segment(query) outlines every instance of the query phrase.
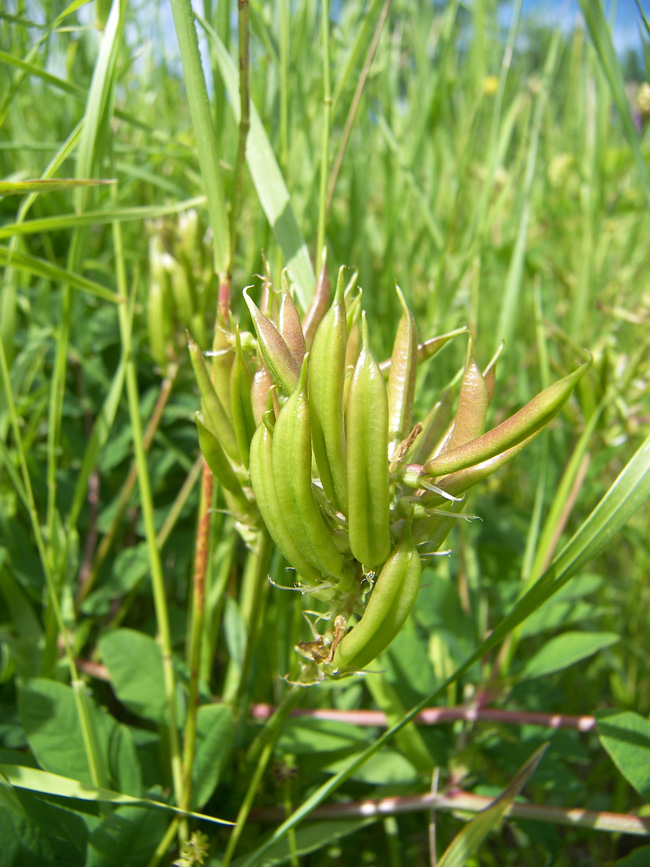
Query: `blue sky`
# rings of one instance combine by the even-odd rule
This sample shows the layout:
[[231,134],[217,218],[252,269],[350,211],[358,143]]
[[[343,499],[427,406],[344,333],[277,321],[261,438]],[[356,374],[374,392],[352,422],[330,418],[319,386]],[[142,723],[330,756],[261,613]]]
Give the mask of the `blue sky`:
[[[614,44],[618,52],[622,53],[630,49],[641,50],[641,39],[638,26],[640,18],[635,0],[619,0],[613,3],[609,0],[605,0],[605,10],[611,23],[611,10],[614,5],[615,11],[613,33]],[[553,24],[560,23],[568,29],[572,28],[580,14],[580,8],[577,0],[524,0],[522,10],[524,14],[533,14]],[[640,4],[646,16],[650,22],[650,0],[641,0]],[[502,12],[509,15],[505,7],[511,7],[513,3],[506,3]]]

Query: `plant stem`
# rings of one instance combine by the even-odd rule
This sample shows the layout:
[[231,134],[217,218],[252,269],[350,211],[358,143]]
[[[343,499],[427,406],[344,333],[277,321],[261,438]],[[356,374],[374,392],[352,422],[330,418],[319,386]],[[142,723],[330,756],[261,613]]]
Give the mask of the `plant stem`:
[[366,59],[363,66],[348,113],[340,144],[335,159],[329,181],[327,196],[326,212],[329,213],[338,177],[362,96],[383,29],[387,20],[392,0],[385,0]]
[[214,256],[214,267],[221,283],[231,268],[231,254],[225,196],[219,160],[218,146],[201,61],[193,12],[190,0],[171,0],[172,9],[182,64],[188,102],[207,199],[210,224],[213,232]]
[[316,250],[316,262],[320,256],[325,244],[325,240],[327,216],[327,193],[329,169],[329,145],[332,105],[330,78],[329,31],[329,0],[323,0],[321,7],[322,39],[323,43],[323,100],[324,104],[323,121],[320,183],[319,202],[319,214]]
[[[456,789],[447,793],[394,796],[376,800],[369,799],[361,802],[335,803],[319,806],[310,813],[310,820],[330,820],[336,818],[351,818],[356,816],[379,817],[431,810],[432,806],[439,811],[472,814],[481,812],[495,802],[493,798]],[[602,831],[624,833],[650,837],[650,817],[547,805],[514,802],[505,811],[505,816]],[[283,807],[255,809],[254,820],[261,822],[275,822],[283,817]]]
[[[156,538],[158,549],[162,550],[175,526],[180,514],[200,475],[203,461],[201,454],[195,462],[173,503],[162,526],[159,531]],[[139,579],[121,604],[115,615],[107,625],[107,629],[116,629],[126,616],[141,584]]]
[[238,22],[239,68],[240,116],[238,147],[234,170],[230,222],[230,244],[233,254],[236,250],[237,228],[241,206],[243,174],[246,158],[246,145],[250,124],[249,69],[250,64],[249,47],[249,5],[248,0],[238,0]]
[[[102,539],[97,550],[91,567],[84,580],[80,582],[76,603],[76,610],[79,611],[81,605],[94,585],[100,569],[110,550],[138,477],[137,472],[137,466],[134,460],[131,466],[121,492],[117,508],[109,529]],[[174,381],[178,372],[178,364],[173,363],[168,366],[167,374],[161,385],[160,391],[152,414],[144,434],[144,449],[147,454],[161,420],[163,412],[171,394]]]
[[210,512],[213,488],[213,475],[204,461],[202,473],[202,484],[197,531],[193,583],[192,616],[189,662],[190,676],[186,720],[184,735],[183,770],[183,793],[180,806],[185,810],[189,810],[192,792],[192,771],[196,749],[196,731],[202,647],[203,643],[205,600],[205,580],[209,555],[211,517]]
[[[119,326],[127,359],[126,380],[127,394],[143,520],[149,559],[158,633],[161,645],[165,690],[169,716],[169,743],[171,770],[176,803],[180,805],[182,794],[182,768],[179,735],[176,717],[176,696],[171,637],[162,564],[156,537],[153,502],[141,422],[136,362],[132,351],[129,322],[129,305],[123,303],[118,306]],[[121,227],[119,222],[113,222],[113,233],[117,271],[118,292],[126,303],[127,297]]]
[[291,711],[304,692],[300,687],[293,686],[288,692],[265,727],[263,731],[253,743],[246,758],[246,763],[248,767],[254,762],[255,769],[237,816],[236,823],[228,842],[220,867],[228,867],[240,838],[266,768],[281,727]]

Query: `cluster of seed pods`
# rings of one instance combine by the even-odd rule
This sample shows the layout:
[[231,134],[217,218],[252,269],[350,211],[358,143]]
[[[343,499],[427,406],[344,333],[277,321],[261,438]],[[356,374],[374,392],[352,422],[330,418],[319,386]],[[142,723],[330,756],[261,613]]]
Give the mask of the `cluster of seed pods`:
[[467,332],[463,329],[420,343],[414,318],[398,288],[402,311],[391,358],[380,364],[373,354],[355,275],[346,283],[342,266],[333,298],[323,269],[311,307],[302,321],[284,276],[280,294],[266,282],[260,309],[244,289],[256,336],[225,326],[216,333],[212,377],[200,348],[190,339],[190,351],[204,407],[197,417],[200,446],[242,527],[263,525],[295,574],[295,586],[328,604],[327,629],[299,648],[317,670],[333,675],[362,670],[387,648],[405,623],[419,591],[422,569],[420,550],[437,551],[464,507],[463,493],[510,460],[543,429],[564,405],[589,362],[542,392],[506,421],[485,433],[488,408],[493,394],[497,354],[483,372],[476,363],[470,335],[457,401],[446,392],[419,424],[412,421],[417,368],[453,337]]

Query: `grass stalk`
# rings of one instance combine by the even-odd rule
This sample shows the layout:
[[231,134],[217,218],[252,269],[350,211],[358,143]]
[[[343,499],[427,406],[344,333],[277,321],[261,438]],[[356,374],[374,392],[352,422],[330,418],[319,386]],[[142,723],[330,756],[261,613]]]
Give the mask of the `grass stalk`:
[[189,811],[192,792],[192,772],[196,751],[197,716],[204,627],[205,599],[205,581],[209,557],[211,516],[210,512],[213,490],[213,475],[205,461],[202,470],[202,480],[196,540],[194,568],[189,657],[189,666],[190,674],[183,751],[183,792],[180,807]]
[[[84,600],[94,585],[98,574],[112,546],[138,477],[137,465],[133,461],[121,491],[117,508],[109,529],[103,537],[95,555],[90,569],[84,579],[80,579],[79,589],[76,601],[76,610],[79,610]],[[166,405],[171,395],[174,381],[178,371],[178,365],[174,363],[168,366],[167,373],[162,383],[155,406],[146,428],[143,439],[144,451],[148,453],[161,420]]]
[[[203,459],[201,454],[194,463],[172,505],[156,537],[156,541],[159,551],[163,549],[175,527],[181,512],[201,474]],[[137,595],[141,582],[147,576],[143,576],[135,585],[120,605],[114,616],[106,626],[110,629],[117,628],[127,615]]]
[[321,146],[321,164],[319,198],[319,208],[316,255],[317,262],[325,243],[327,216],[328,180],[329,172],[329,144],[332,109],[332,102],[330,74],[329,30],[330,26],[329,13],[329,0],[323,0],[321,7],[321,16],[323,59],[323,124]]
[[195,135],[198,157],[207,197],[209,219],[213,234],[214,267],[221,284],[231,272],[231,248],[225,195],[219,160],[218,146],[202,67],[194,16],[190,0],[171,0],[172,8],[185,82],[189,108]]
[[220,867],[228,867],[231,861],[246,824],[247,819],[257,794],[281,727],[305,691],[294,685],[286,694],[283,700],[265,726],[261,733],[251,746],[246,757],[246,764],[249,769],[254,763],[255,767],[243,800],[238,812],[235,825],[230,836]]
[[[169,718],[168,734],[172,780],[176,803],[180,804],[182,797],[182,766],[179,735],[176,717],[176,693],[170,628],[161,558],[156,536],[152,495],[141,421],[136,362],[131,347],[128,304],[124,303],[118,305],[118,316],[124,351],[127,357],[126,382],[128,404],[137,471],[141,507],[150,566],[158,635],[161,645],[165,689]],[[117,221],[113,227],[118,290],[125,303],[127,301],[125,269],[121,227]]]
[[250,65],[249,40],[249,0],[238,0],[238,35],[239,57],[239,83],[240,107],[239,138],[233,178],[230,219],[230,242],[233,253],[237,250],[237,236],[242,197],[243,176],[246,160],[246,144],[250,127],[249,69]]
[[337,151],[329,181],[327,194],[326,215],[329,213],[338,178],[352,130],[374,57],[389,13],[392,0],[385,0],[380,15],[355,91],[347,116],[339,147]]

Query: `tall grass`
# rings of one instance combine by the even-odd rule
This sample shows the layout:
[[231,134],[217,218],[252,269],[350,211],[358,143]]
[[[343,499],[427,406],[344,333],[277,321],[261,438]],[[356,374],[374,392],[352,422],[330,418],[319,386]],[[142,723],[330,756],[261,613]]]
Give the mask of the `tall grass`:
[[[557,863],[625,863],[636,838],[613,832],[649,833],[634,815],[648,798],[650,668],[646,648],[648,599],[647,504],[649,489],[648,191],[646,131],[636,129],[600,3],[582,3],[587,30],[552,31],[523,18],[516,2],[506,23],[496,3],[353,2],[334,4],[206,1],[196,19],[189,3],[134,6],[117,1],[91,6],[11,5],[0,16],[0,264],[0,598],[0,772],[8,781],[0,808],[7,864],[159,864],[180,855],[193,865],[207,834],[205,864],[388,863],[420,863],[456,840],[444,863],[518,864]],[[412,618],[371,675],[299,691],[294,645],[309,638],[304,600],[269,583],[288,584],[283,562],[261,533],[240,539],[220,488],[201,470],[192,415],[199,402],[184,345],[184,328],[212,336],[219,304],[252,331],[239,291],[263,271],[262,249],[275,283],[288,263],[298,303],[308,305],[324,247],[332,277],[341,262],[357,267],[378,357],[389,356],[399,305],[392,287],[397,280],[416,315],[421,339],[469,324],[483,365],[504,338],[491,427],[590,350],[595,364],[549,432],[472,499],[479,520],[452,532],[450,557],[431,560]],[[156,238],[186,269],[188,297],[175,296],[167,359],[155,358],[147,316],[155,273],[149,239]],[[464,721],[431,730],[410,724],[431,703],[480,708],[488,702],[511,713],[510,723]],[[416,404],[428,408],[461,367],[465,347],[452,341],[421,381]],[[588,716],[599,738],[528,724],[523,712]],[[526,789],[532,818],[496,831],[502,815],[539,760],[536,750],[546,737],[552,742]],[[471,813],[482,795],[496,796],[510,782],[505,800],[461,837],[454,792]],[[437,816],[409,810],[430,787],[433,768],[441,794]],[[391,795],[395,801],[360,818],[349,802]],[[384,710],[389,726],[381,735],[353,711]],[[198,209],[198,229],[187,252],[180,214]],[[240,821],[235,831],[186,814]],[[323,821],[329,796],[347,816]],[[596,811],[581,819],[567,813],[572,806]],[[278,709],[262,726],[263,703]],[[288,716],[299,702],[307,717]]]

